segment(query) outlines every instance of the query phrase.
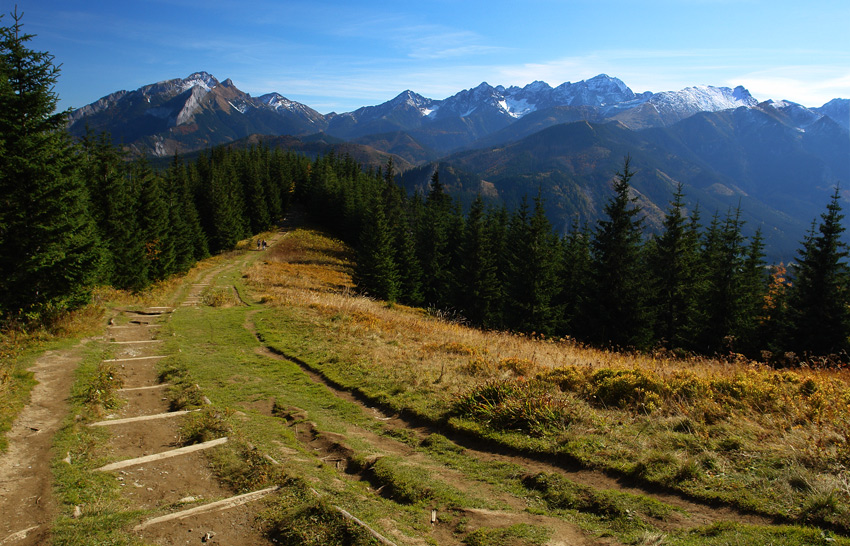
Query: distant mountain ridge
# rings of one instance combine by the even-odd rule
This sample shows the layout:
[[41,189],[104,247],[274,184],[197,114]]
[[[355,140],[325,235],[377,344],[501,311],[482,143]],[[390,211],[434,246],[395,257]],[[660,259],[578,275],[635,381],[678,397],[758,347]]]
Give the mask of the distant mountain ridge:
[[[554,88],[540,80],[521,87],[492,86],[484,83],[441,100],[429,99],[409,89],[381,105],[362,107],[352,112],[324,114],[275,92],[253,97],[237,88],[230,79],[220,82],[208,72],[198,72],[182,79],[173,79],[144,86],[134,91],[119,91],[72,112],[68,117],[71,134],[82,135],[86,126],[96,131],[108,131],[116,141],[136,151],[165,156],[229,142],[255,134],[302,136],[322,132],[347,140],[395,132],[405,132],[425,147],[441,154],[475,146],[478,140],[491,141],[494,133],[502,133],[507,141],[516,139],[505,129],[532,115],[555,124],[579,119],[596,122],[619,121],[633,129],[669,126],[700,112],[711,112],[740,107],[755,108],[759,104],[744,87],[694,86],[678,91],[634,93],[622,80],[603,74],[575,83],[566,82]],[[801,122],[810,123],[827,115],[846,128],[850,128],[847,99],[836,99],[819,108],[810,109],[783,101],[774,103],[774,110],[781,104],[794,106]],[[549,125],[538,121],[538,130]]]

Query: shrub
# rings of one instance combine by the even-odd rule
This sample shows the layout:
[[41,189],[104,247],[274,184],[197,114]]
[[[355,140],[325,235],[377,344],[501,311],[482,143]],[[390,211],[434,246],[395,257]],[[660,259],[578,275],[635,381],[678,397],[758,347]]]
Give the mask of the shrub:
[[628,408],[651,412],[662,405],[662,395],[666,390],[665,385],[649,372],[637,369],[633,370],[624,370],[602,369],[592,374],[590,378],[590,387],[593,391],[592,399],[598,404],[609,407]]
[[499,361],[497,365],[500,370],[507,370],[511,372],[516,376],[529,376],[540,367],[536,363],[528,359],[518,358],[508,358]]
[[117,375],[115,366],[111,363],[107,362],[100,362],[96,367],[94,372],[85,385],[82,394],[82,401],[84,405],[88,406],[95,415],[101,415],[104,411],[117,408],[121,403],[121,399],[115,392],[123,386],[123,380]]
[[539,380],[549,382],[557,385],[560,390],[564,392],[578,392],[587,380],[584,374],[577,368],[569,365],[568,367],[558,368],[542,372],[537,375]]

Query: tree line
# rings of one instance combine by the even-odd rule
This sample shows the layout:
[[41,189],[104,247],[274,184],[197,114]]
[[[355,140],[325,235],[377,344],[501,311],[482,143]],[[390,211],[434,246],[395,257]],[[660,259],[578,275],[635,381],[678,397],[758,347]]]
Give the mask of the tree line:
[[761,231],[749,238],[743,237],[740,209],[718,212],[704,223],[699,210],[686,211],[681,185],[671,197],[660,234],[646,237],[641,210],[629,184],[635,174],[628,157],[615,177],[603,217],[594,225],[576,225],[563,237],[557,235],[545,214],[541,197],[525,201],[514,211],[488,206],[480,195],[465,212],[447,193],[435,171],[426,195],[409,195],[397,185],[391,160],[383,170],[363,171],[349,158],[329,155],[314,162],[310,177],[297,191],[310,210],[357,249],[355,280],[362,291],[382,300],[432,308],[481,327],[561,337],[566,336],[595,345],[645,350],[659,348],[709,354],[740,354],[786,364],[806,355],[845,355],[850,329],[847,248],[841,238],[843,231],[838,187],[818,223],[814,222],[792,267],[765,264]]
[[761,233],[744,238],[740,210],[717,213],[704,223],[698,210],[686,211],[681,186],[671,197],[660,235],[646,237],[640,208],[632,195],[630,181],[635,174],[627,157],[616,177],[602,219],[593,225],[575,225],[566,236],[558,236],[547,218],[539,195],[512,211],[487,205],[480,195],[465,212],[433,173],[427,193],[409,195],[397,184],[392,162],[379,169],[364,169],[350,157],[330,154],[311,160],[297,154],[258,146],[247,149],[215,148],[188,162],[176,156],[167,168],[156,171],[144,157],[129,162],[105,135],[90,134],[75,143],[65,131],[65,112],[56,113],[57,97],[53,91],[59,72],[50,54],[27,48],[32,36],[23,33],[16,13],[12,25],[0,28],[0,316],[4,323],[45,320],[59,312],[86,304],[95,285],[138,290],[169,276],[187,271],[195,262],[273,226],[294,200],[302,201],[312,215],[356,248],[355,282],[364,293],[384,300],[429,308],[480,327],[572,338],[599,345],[641,349],[664,348],[710,354],[735,352],[751,356],[845,354],[850,326],[847,286],[848,272],[838,188],[818,222],[814,220],[793,266],[765,265]]

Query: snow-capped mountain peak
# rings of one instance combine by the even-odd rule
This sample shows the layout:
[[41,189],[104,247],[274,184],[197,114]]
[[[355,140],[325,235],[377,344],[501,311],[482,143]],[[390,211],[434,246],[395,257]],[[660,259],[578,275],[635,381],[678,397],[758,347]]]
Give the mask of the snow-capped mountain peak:
[[[850,125],[850,100],[837,99],[819,108],[810,109],[788,101],[769,101],[759,104],[744,87],[693,86],[677,91],[635,93],[618,78],[602,74],[574,83],[566,82],[554,87],[538,79],[524,86],[492,86],[486,81],[442,100],[430,99],[408,89],[387,102],[345,113],[323,115],[309,107],[274,92],[255,98],[239,90],[230,78],[220,82],[208,72],[200,71],[187,76],[147,85],[133,91],[119,91],[70,113],[68,122],[74,134],[82,134],[85,125],[110,132],[120,142],[140,141],[141,137],[158,139],[157,153],[171,153],[190,142],[217,142],[250,131],[277,134],[300,135],[324,132],[342,139],[373,135],[406,132],[427,142],[436,149],[457,149],[503,129],[532,113],[553,110],[551,114],[532,118],[529,127],[538,128],[577,119],[596,122],[617,121],[633,129],[669,126],[697,113],[744,108],[755,108],[788,126],[804,131],[815,131],[831,119],[837,123],[836,130],[847,130]],[[212,134],[196,139],[195,132]],[[150,146],[147,140],[137,146]]]
[[208,91],[217,86],[219,83],[213,76],[204,71],[191,74],[190,76],[180,82],[180,86],[184,91],[195,87],[199,87],[207,91]]

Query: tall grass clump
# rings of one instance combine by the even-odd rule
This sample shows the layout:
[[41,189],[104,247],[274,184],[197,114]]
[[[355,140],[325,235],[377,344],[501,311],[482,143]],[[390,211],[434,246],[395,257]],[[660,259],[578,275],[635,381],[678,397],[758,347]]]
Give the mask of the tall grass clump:
[[581,414],[580,404],[570,396],[566,396],[548,383],[536,380],[528,381],[520,379],[511,380],[494,380],[473,388],[458,398],[453,407],[454,414],[475,420],[497,429],[520,431],[535,436],[543,436],[547,434],[564,430]]

